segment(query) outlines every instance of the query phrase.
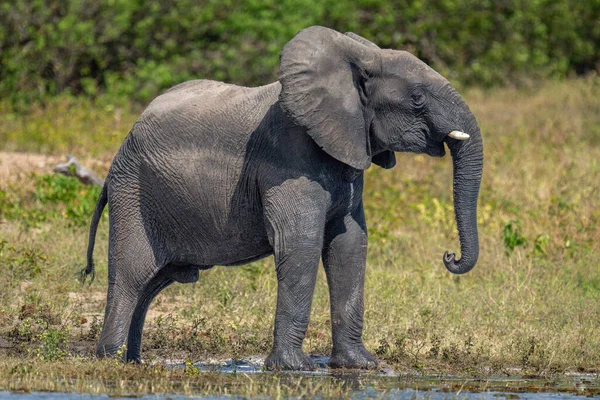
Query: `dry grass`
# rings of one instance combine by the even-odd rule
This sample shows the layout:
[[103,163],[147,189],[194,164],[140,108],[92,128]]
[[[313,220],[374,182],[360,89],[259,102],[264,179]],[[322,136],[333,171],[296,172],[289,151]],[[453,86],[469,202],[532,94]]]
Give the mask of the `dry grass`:
[[[479,207],[481,253],[479,265],[466,276],[451,276],[440,261],[444,250],[458,250],[452,204],[450,159],[439,160],[407,154],[398,154],[398,166],[390,172],[374,168],[367,171],[365,201],[370,231],[370,248],[366,287],[365,343],[382,362],[404,372],[451,372],[471,375],[518,374],[547,376],[572,371],[597,371],[600,360],[600,207],[600,78],[593,78],[545,84],[530,90],[502,89],[467,92],[465,97],[480,122],[484,136],[485,166]],[[87,238],[86,227],[66,211],[70,206],[65,203],[41,203],[34,193],[40,192],[39,176],[25,174],[17,183],[2,183],[0,199],[4,215],[0,230],[0,240],[6,243],[0,253],[0,280],[9,282],[0,294],[0,336],[6,353],[23,357],[36,368],[75,363],[85,370],[100,362],[76,360],[76,355],[89,355],[98,334],[106,287],[107,219],[101,222],[96,248],[97,278],[92,286],[80,286],[76,278],[83,264]],[[240,268],[216,268],[202,273],[198,284],[171,286],[153,303],[142,349],[145,358],[189,358],[193,360],[266,355],[270,349],[277,282],[271,258]],[[67,106],[73,118],[55,119],[58,108],[52,105],[27,117],[4,115],[0,123],[0,144],[5,149],[62,152],[78,150],[81,157],[111,158],[136,115],[123,111],[117,125],[114,112],[85,103],[80,109],[76,103]],[[305,351],[314,354],[328,354],[331,347],[328,296],[324,273],[320,270]],[[153,375],[149,368],[124,366],[119,371],[132,380]],[[7,387],[7,369],[15,367],[9,362],[0,365],[0,386]],[[52,346],[64,350],[52,361],[45,361]],[[87,380],[87,376],[65,374],[64,379]],[[25,373],[23,380],[36,381],[35,376]],[[48,139],[40,132],[48,127]],[[102,163],[95,168],[105,173]]]

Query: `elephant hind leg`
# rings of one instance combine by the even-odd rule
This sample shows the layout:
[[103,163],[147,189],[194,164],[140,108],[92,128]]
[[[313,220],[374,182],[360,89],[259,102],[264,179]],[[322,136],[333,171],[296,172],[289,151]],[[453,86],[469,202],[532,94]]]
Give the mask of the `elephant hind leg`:
[[146,315],[150,305],[155,297],[165,288],[174,282],[183,283],[189,283],[196,282],[199,278],[199,270],[204,270],[212,268],[212,266],[198,266],[189,264],[172,262],[163,267],[150,281],[141,292],[133,314],[128,334],[127,353],[127,361],[139,362],[141,359],[141,351],[142,333]]
[[132,315],[138,298],[133,294],[125,294],[126,290],[119,284],[109,282],[107,299],[107,303],[102,331],[96,349],[96,353],[98,357],[115,357],[126,342]]
[[161,266],[157,262],[151,247],[147,241],[142,229],[135,229],[132,225],[129,231],[120,230],[118,226],[111,225],[109,248],[109,265],[107,301],[103,326],[96,352],[98,357],[115,357],[124,345],[128,345],[128,336],[134,314],[139,305],[144,299],[147,292],[146,288],[152,283]]
[[[139,361],[141,342],[141,334],[147,310],[154,297],[164,288],[173,282],[169,277],[159,273],[150,273],[150,277],[134,276],[129,269],[123,272],[117,271],[114,281],[109,280],[107,303],[103,328],[97,348],[97,357],[115,357],[121,349],[126,344],[126,361]],[[144,271],[156,271],[154,264],[144,263]],[[140,271],[140,268],[134,268],[133,271]]]
[[113,282],[109,281],[109,284],[104,322],[99,342],[97,346],[96,351],[98,357],[115,357],[122,348],[127,344],[128,336],[133,315],[139,300],[143,285],[133,285],[121,278]]
[[147,312],[152,301],[161,291],[173,282],[169,275],[164,273],[164,271],[160,271],[156,276],[152,278],[139,295],[137,304],[134,309],[128,334],[127,347],[127,361],[137,362],[141,362],[141,351],[142,333]]

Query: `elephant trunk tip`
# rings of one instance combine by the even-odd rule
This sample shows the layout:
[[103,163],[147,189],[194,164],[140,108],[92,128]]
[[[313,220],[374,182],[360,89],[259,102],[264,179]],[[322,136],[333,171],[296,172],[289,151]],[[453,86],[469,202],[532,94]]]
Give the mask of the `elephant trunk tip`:
[[452,273],[457,275],[464,274],[470,271],[475,266],[475,262],[468,264],[463,259],[457,260],[455,258],[455,253],[449,253],[447,250],[444,254],[443,259],[444,264],[447,270]]

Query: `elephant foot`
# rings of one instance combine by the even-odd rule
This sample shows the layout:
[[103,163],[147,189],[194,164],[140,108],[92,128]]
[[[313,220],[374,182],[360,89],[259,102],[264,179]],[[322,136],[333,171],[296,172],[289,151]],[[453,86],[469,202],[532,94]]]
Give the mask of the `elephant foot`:
[[266,370],[298,370],[309,371],[314,369],[314,362],[306,355],[305,355],[301,349],[291,349],[287,348],[285,349],[274,349],[266,359],[264,364]]
[[137,364],[141,364],[141,355],[139,351],[135,353],[128,351],[127,350],[126,361],[129,363]]
[[96,354],[97,358],[113,358],[117,357],[118,351],[120,350],[121,346],[121,345],[114,344],[110,344],[98,343],[96,347]]
[[371,353],[366,350],[362,344],[357,346],[333,351],[332,356],[328,364],[330,368],[337,369],[341,368],[346,369],[375,369],[378,365],[378,361]]

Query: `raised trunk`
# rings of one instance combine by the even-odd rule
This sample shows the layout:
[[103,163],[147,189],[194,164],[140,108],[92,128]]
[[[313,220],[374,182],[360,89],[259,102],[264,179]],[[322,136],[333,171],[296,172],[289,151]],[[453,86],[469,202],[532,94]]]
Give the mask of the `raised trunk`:
[[465,108],[460,114],[460,124],[464,131],[470,135],[470,139],[463,141],[447,138],[446,142],[452,155],[454,172],[453,177],[453,189],[455,216],[458,230],[461,249],[461,258],[457,261],[454,254],[445,253],[443,259],[446,269],[455,274],[463,274],[471,270],[477,262],[479,254],[479,245],[477,223],[477,204],[483,166],[483,145],[480,130],[475,118],[462,101]]

